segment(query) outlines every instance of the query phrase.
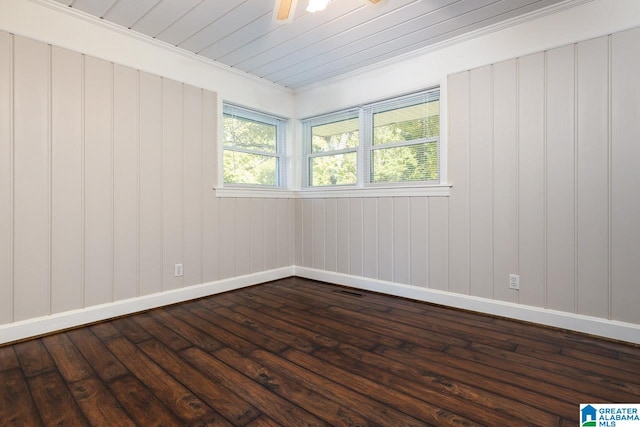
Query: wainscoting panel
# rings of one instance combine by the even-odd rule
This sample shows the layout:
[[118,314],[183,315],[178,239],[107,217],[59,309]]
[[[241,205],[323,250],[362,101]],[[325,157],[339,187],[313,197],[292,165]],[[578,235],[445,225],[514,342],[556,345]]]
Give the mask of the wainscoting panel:
[[12,256],[13,246],[13,164],[13,86],[13,36],[4,32],[0,32],[0,294],[4,296],[0,300],[0,323],[7,323],[12,321],[13,315],[13,269]]
[[113,272],[114,300],[132,298],[138,295],[138,287],[139,221],[133,219],[139,218],[139,147],[139,73],[131,68],[114,65],[114,95],[113,122],[114,136],[113,145],[114,176],[114,261]]
[[140,295],[151,294],[162,291],[163,277],[163,219],[162,161],[163,157],[162,142],[162,78],[140,71],[140,160],[144,159],[140,164],[140,263],[139,267],[140,283]]
[[[216,198],[214,187],[217,173],[217,95],[183,83],[0,31],[0,342],[54,330],[54,326],[67,327],[187,298],[283,277],[292,273],[296,212],[294,199],[248,198]],[[174,275],[175,264],[183,264],[183,277]]]
[[518,178],[518,265],[521,282],[525,285],[518,292],[518,303],[544,308],[546,300],[546,278],[545,274],[546,262],[546,252],[545,245],[546,227],[544,218],[546,206],[545,197],[546,179],[544,170],[546,141],[545,134],[545,53],[538,53],[518,59],[517,65],[518,71]]
[[575,228],[575,155],[576,151],[575,132],[575,46],[571,45],[547,51],[546,60],[546,204],[546,224],[547,228],[546,253],[547,308],[570,312],[575,311],[575,272],[576,256],[575,245],[576,241]]
[[512,302],[517,302],[517,292],[510,289],[505,284],[510,274],[518,270],[518,228],[517,219],[518,197],[517,189],[518,181],[518,175],[517,128],[518,124],[517,109],[517,63],[515,59],[495,65],[493,71],[493,103],[494,107],[493,122],[493,203],[492,210],[493,232],[492,241],[501,243],[493,246],[493,280],[492,287],[494,299]]
[[189,85],[184,85],[183,129],[184,169],[183,195],[184,199],[184,234],[183,249],[184,283],[185,287],[204,283],[203,272],[203,186],[203,116],[203,90]]
[[635,77],[640,73],[640,28],[613,35],[610,42],[611,56],[611,104],[610,108],[611,120],[610,172],[611,246],[611,315],[613,319],[640,324],[640,293],[638,287],[640,272],[640,227],[639,223],[640,213],[640,145],[638,141],[640,130],[639,110],[640,100],[640,85]]
[[606,318],[609,316],[610,303],[609,292],[609,183],[610,142],[609,135],[609,37],[603,37],[578,44],[577,49],[577,133],[577,234],[577,311],[582,314]]
[[83,226],[83,161],[84,145],[83,122],[83,58],[81,54],[52,46],[51,55],[51,115],[52,151],[51,202],[51,313],[57,313],[83,308]]
[[49,314],[50,306],[50,248],[50,175],[51,171],[50,118],[50,46],[22,37],[14,36],[14,56],[13,171],[13,311],[15,321]]

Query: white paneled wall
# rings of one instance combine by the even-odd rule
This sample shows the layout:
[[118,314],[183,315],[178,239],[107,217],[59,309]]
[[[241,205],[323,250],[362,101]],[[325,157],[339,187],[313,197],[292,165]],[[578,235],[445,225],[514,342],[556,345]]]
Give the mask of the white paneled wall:
[[13,192],[13,124],[12,120],[13,94],[12,76],[13,72],[13,37],[8,33],[0,32],[0,79],[0,295],[4,296],[0,300],[0,324],[13,321],[13,270],[12,266],[13,260],[13,208],[12,204]]
[[[290,199],[216,199],[213,187],[216,175],[217,99],[214,93],[144,72],[0,31],[0,325],[94,306],[293,265],[295,202]],[[174,264],[184,264],[184,277],[174,277]]]
[[[640,87],[635,76],[640,75],[640,28],[493,64],[448,76],[448,138],[449,182],[453,185],[449,197],[398,197],[297,200],[298,266],[358,276],[349,283],[365,283],[360,278],[410,285],[508,303],[625,322],[640,324],[640,161]],[[520,274],[520,291],[508,289],[511,274]]]
[[297,237],[300,266],[404,284],[442,289],[447,277],[447,247],[448,197],[381,197],[377,198],[354,198],[300,199],[296,201],[296,214],[302,236]]
[[[469,271],[469,294],[562,311],[640,324],[638,283],[640,252],[640,185],[640,150],[637,143],[640,94],[637,84],[631,77],[640,71],[640,30],[633,30],[551,50],[454,75],[449,78],[450,112],[450,173],[452,182],[450,220],[449,277],[464,281],[460,269]],[[521,275],[521,291],[507,289],[509,272]]]
[[607,290],[611,300],[611,318],[640,323],[640,281],[640,227],[638,223],[640,216],[640,146],[638,142],[640,133],[640,86],[636,78],[640,72],[640,28],[614,35],[610,41],[610,111],[609,178],[609,190],[610,270],[609,274],[610,286]]

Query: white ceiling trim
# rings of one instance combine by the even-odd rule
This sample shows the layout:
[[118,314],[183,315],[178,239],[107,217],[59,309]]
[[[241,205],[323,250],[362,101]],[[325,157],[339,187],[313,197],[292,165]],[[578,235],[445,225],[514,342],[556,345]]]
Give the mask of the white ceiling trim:
[[151,45],[208,65],[215,67],[226,72],[234,74],[277,89],[286,91],[294,94],[294,90],[285,86],[275,83],[271,81],[229,66],[170,44],[135,31],[123,27],[106,20],[98,18],[53,0],[27,0],[33,3],[93,24],[133,39],[147,43]]

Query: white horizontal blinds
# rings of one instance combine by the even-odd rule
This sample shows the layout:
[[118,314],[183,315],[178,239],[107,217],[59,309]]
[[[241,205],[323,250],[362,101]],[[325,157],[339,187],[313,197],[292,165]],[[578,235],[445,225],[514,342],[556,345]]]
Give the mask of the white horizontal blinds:
[[308,186],[352,185],[357,183],[358,148],[360,143],[359,115],[358,110],[354,109],[311,119],[304,122],[307,152]]
[[364,108],[366,126],[369,132],[366,137],[370,163],[368,175],[371,183],[394,182],[408,182],[419,181],[439,184],[439,177],[440,97],[439,88],[427,91],[370,105]]
[[284,120],[282,119],[228,104],[224,104],[223,113],[223,172],[224,182],[230,184],[242,184],[272,186],[280,186],[284,181],[281,172],[283,168],[282,161],[283,132]]

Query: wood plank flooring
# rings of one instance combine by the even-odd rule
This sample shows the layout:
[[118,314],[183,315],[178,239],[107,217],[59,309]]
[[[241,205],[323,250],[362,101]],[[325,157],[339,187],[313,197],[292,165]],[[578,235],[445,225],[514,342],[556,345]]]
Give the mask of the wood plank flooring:
[[152,426],[160,425],[265,426],[329,425],[334,426],[464,426],[579,425],[579,403],[617,402],[640,403],[640,348],[572,333],[296,278],[289,278],[11,345],[0,347],[0,425],[35,426],[39,425]]

